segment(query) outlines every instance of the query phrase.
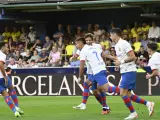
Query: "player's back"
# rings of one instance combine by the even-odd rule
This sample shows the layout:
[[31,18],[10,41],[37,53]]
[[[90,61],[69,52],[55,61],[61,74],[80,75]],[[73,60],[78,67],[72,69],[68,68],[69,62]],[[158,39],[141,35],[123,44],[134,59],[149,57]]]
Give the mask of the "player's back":
[[156,52],[155,52],[150,59],[148,64],[151,68],[153,71],[153,69],[157,69],[159,73],[159,77],[160,75],[160,53]]
[[95,74],[96,74],[103,70],[106,70],[106,67],[104,62],[101,56],[102,51],[97,48],[97,47],[87,45],[83,48],[85,49],[82,49],[81,54],[84,54],[85,56],[86,61],[88,62],[92,69],[94,75]]

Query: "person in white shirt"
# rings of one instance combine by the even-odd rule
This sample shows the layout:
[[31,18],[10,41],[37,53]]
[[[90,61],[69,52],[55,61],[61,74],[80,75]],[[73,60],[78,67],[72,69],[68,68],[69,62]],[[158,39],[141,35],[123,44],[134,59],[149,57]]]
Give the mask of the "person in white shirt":
[[[7,52],[8,47],[7,49],[6,46],[2,45],[0,47],[1,48],[0,55],[0,94],[2,94],[5,100],[5,101],[10,108],[14,113],[15,117],[21,117],[20,113],[21,114],[23,114],[23,112],[19,107],[18,100],[15,89],[14,88],[12,84],[12,81],[11,80],[6,73],[4,66],[5,66],[6,59],[6,55],[5,55]],[[5,90],[8,89],[9,89],[9,93]],[[8,94],[10,93],[11,95]]]
[[130,44],[125,40],[121,39],[121,37],[122,31],[118,28],[113,28],[115,29],[111,29],[110,33],[112,41],[116,43],[115,48],[116,53],[118,60],[117,60],[113,63],[117,66],[120,66],[121,77],[120,88],[120,94],[124,102],[130,111],[131,113],[127,118],[126,116],[125,120],[130,120],[138,118],[138,115],[134,109],[134,108],[132,105],[131,100],[137,103],[139,103],[143,104],[147,106],[149,111],[149,116],[151,116],[154,110],[154,104],[153,102],[149,102],[145,100],[142,99],[136,95],[131,94],[131,90],[135,89],[136,87],[136,67],[135,60],[137,59],[133,50]]
[[11,57],[9,60],[8,68],[9,67],[13,69],[18,68],[18,64],[15,62],[14,58]]
[[[92,71],[93,76],[92,83],[95,82],[98,84],[98,89],[101,91],[106,92],[110,92],[110,89],[115,90],[111,92],[114,92],[119,93],[119,90],[117,90],[118,88],[114,86],[113,87],[109,86],[108,81],[106,78],[106,66],[101,55],[102,55],[102,49],[100,49],[96,47],[94,46],[96,45],[88,45],[86,44],[85,46],[85,42],[84,38],[80,38],[76,40],[76,44],[77,48],[81,50],[80,55],[80,65],[79,76],[79,80],[81,81],[83,77],[84,65],[87,60],[88,65],[89,64]],[[104,114],[108,114],[110,112],[109,107],[106,107],[106,113]],[[102,104],[106,102],[106,100],[102,100]],[[105,98],[106,95],[105,94],[101,97]],[[103,109],[102,113],[103,115],[103,111],[104,111]]]
[[154,22],[152,22],[152,27],[149,29],[148,38],[153,39],[155,39],[160,38],[160,27],[156,26],[156,23]]
[[148,67],[149,65],[152,71],[152,73],[151,74],[147,74],[146,77],[146,79],[149,79],[153,77],[158,76],[160,79],[160,53],[157,52],[157,49],[158,47],[156,43],[150,43],[146,46],[148,46],[147,51],[148,49],[148,53],[152,56],[151,57],[149,60]]
[[[100,92],[97,88],[97,82],[94,81],[93,72],[91,67],[89,63],[88,62],[88,61],[85,62],[87,69],[87,79],[88,80],[84,81],[83,86],[84,86],[83,97],[82,97],[83,99],[81,104],[77,106],[73,106],[74,109],[79,109],[83,110],[86,109],[86,105],[89,95],[89,88],[92,84],[91,90],[92,90],[95,97],[99,103],[101,103],[101,99],[104,99],[102,98],[106,99],[106,95],[105,92]],[[100,44],[93,43],[93,34],[89,33],[88,32],[85,36],[85,40],[87,45],[94,46],[98,49],[101,50],[102,50],[102,48]],[[110,110],[106,103],[102,105],[102,113],[100,114],[107,114],[111,111]],[[77,50],[76,55],[75,55],[70,59],[77,58],[79,57],[81,51],[79,50]]]
[[29,39],[30,37],[30,42],[34,44],[36,40],[36,31],[33,30],[35,29],[31,26],[29,29],[30,31],[28,35]]

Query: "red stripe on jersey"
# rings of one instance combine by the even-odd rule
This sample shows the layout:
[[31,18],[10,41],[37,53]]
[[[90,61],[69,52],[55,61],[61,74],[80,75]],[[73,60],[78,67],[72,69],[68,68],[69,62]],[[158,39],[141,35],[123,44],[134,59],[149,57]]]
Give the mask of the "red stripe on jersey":
[[134,50],[130,50],[128,53],[132,52]]
[[81,60],[80,62],[85,62],[85,60]]
[[158,69],[152,69],[152,72],[156,70]]

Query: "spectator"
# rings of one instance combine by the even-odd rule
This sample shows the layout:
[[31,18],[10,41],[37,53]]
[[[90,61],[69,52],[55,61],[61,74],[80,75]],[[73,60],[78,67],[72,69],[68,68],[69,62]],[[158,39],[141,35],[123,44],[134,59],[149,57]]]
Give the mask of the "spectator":
[[30,59],[31,62],[33,60],[37,63],[39,61],[40,57],[38,54],[38,51],[36,50],[34,50],[33,55]]
[[14,43],[12,37],[9,37],[8,40],[7,44],[8,43],[9,50],[12,51],[16,49],[17,45],[15,42]]
[[102,34],[102,35],[100,39],[101,42],[100,43],[102,47],[106,50],[109,50],[111,46],[111,42],[110,41],[107,37],[107,33],[106,33]]
[[26,31],[24,27],[22,27],[21,30],[22,32],[20,38],[20,42],[21,42],[25,43],[27,39],[27,35]]
[[19,40],[20,35],[21,35],[20,31],[19,30],[18,32],[16,27],[13,27],[13,32],[11,34],[12,37],[14,42],[18,42]]
[[57,42],[56,41],[56,46],[59,52],[62,54],[63,51],[65,46],[64,47],[63,38],[61,36]]
[[148,37],[149,39],[153,39],[154,40],[160,38],[160,27],[157,26],[155,22],[152,22],[152,26],[149,30]]
[[70,41],[73,41],[73,32],[71,28],[71,25],[67,25],[67,30],[65,36],[64,44],[66,45],[69,44]]
[[145,34],[143,36],[143,40],[141,40],[141,45],[143,46],[144,50],[147,50],[147,44],[151,41],[147,38],[149,37]]
[[28,62],[25,60],[23,60],[22,66],[23,64],[22,68],[28,68],[29,66]]
[[145,51],[143,45],[142,47],[141,45],[140,50],[138,54],[138,57],[143,59],[144,58],[147,62],[149,59],[149,55],[147,51]]
[[46,50],[46,48],[43,48],[41,54],[40,53],[40,58],[38,62],[40,67],[41,66],[43,65],[43,63],[47,63],[48,59],[48,55],[49,56]]
[[140,27],[139,26],[137,22],[134,23],[134,28],[131,29],[132,37],[135,38],[141,34],[142,34],[142,28]]
[[39,52],[37,53],[41,52],[42,48],[43,48],[43,46],[39,37],[37,37],[35,44],[34,44],[32,48],[31,46],[31,51],[36,50]]
[[31,57],[31,53],[27,48],[26,53],[26,54],[23,58],[23,60],[28,62],[28,61]]
[[23,59],[22,55],[20,55],[20,51],[18,50],[16,50],[14,54],[14,60],[17,61],[20,59]]
[[148,34],[148,32],[150,28],[150,26],[145,23],[147,22],[143,22],[142,26],[142,30],[143,34]]
[[123,34],[128,36],[128,39],[131,40],[132,38],[131,28],[129,24],[127,24],[126,29],[123,30]]
[[137,35],[136,40],[133,44],[133,45],[135,48],[135,52],[139,52],[141,44],[140,40],[139,39],[139,35],[138,37]]
[[61,64],[61,54],[57,49],[55,45],[54,47],[53,45],[52,50],[49,55],[49,64],[53,67],[62,65]]
[[30,68],[38,68],[38,66],[36,64],[35,60],[31,60],[30,64],[29,65]]
[[92,24],[88,24],[87,33],[93,33],[93,29]]
[[53,34],[53,37],[56,42],[59,38],[64,36],[64,32],[62,24],[58,24],[58,31]]
[[30,41],[33,45],[35,43],[36,39],[36,31],[34,31],[34,29],[31,25],[29,29],[30,31],[28,35],[29,39],[30,37]]
[[64,63],[63,67],[72,67],[68,64],[70,63],[66,60]]
[[46,42],[43,46],[44,49],[45,47],[48,52],[51,48],[53,44],[53,41],[51,41],[49,36],[46,36],[45,38]]
[[8,59],[13,58],[13,52],[11,51],[7,48],[6,49],[6,60],[10,60]]
[[94,33],[93,31],[94,35],[94,38],[96,43],[100,43],[100,36],[102,35],[102,31],[99,29],[99,25],[97,24],[95,24],[94,27]]
[[[19,51],[21,52],[19,53],[24,53],[25,51],[26,49],[27,51],[27,46],[25,47],[23,43],[20,43],[16,46],[18,46],[17,49]],[[22,54],[22,56],[23,56],[23,55]]]
[[83,37],[84,36],[83,31],[81,27],[77,27],[77,30],[75,35],[75,39],[80,38],[78,37]]
[[10,57],[12,58],[9,58],[9,62],[8,67],[13,68],[11,69],[18,68],[18,63],[17,65],[14,59],[15,58]]
[[2,34],[4,42],[8,42],[8,38],[11,37],[11,33],[8,31],[8,27],[6,25],[5,30],[6,31]]
[[74,44],[72,44],[74,43],[70,41],[70,44],[66,46],[65,51],[65,52],[67,56],[67,57],[71,57],[73,54],[76,48]]
[[113,46],[110,50],[110,54],[113,56],[116,56],[116,52],[114,47]]

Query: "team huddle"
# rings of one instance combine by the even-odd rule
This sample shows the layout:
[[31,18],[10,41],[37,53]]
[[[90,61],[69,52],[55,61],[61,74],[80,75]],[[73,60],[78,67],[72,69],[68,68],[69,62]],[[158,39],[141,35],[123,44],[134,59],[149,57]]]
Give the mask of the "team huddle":
[[[85,110],[87,101],[89,94],[90,86],[95,97],[102,107],[102,111],[101,114],[108,114],[112,111],[106,101],[106,92],[111,93],[119,93],[122,98],[125,104],[131,112],[129,116],[124,119],[127,120],[137,119],[138,115],[133,106],[131,101],[138,103],[143,104],[148,108],[149,112],[149,116],[153,115],[155,103],[143,99],[136,95],[130,92],[136,88],[136,62],[137,58],[136,58],[131,46],[127,41],[121,39],[121,29],[115,28],[110,31],[112,41],[116,43],[115,48],[116,53],[116,57],[106,54],[102,49],[101,45],[94,43],[93,39],[93,35],[90,33],[86,34],[84,38],[80,38],[76,39],[76,46],[78,49],[75,55],[70,59],[72,60],[76,59],[80,57],[79,79],[79,83],[81,83],[84,75],[84,68],[86,64],[87,70],[87,80],[83,84],[84,89],[83,94],[83,99],[81,104],[72,108],[77,109]],[[16,117],[19,117],[25,113],[20,109],[16,92],[12,84],[11,80],[8,76],[4,66],[6,60],[6,56],[5,54],[7,50],[6,46],[1,46],[0,57],[0,92],[4,97],[5,101],[10,108],[14,113]],[[146,80],[156,76],[160,76],[160,53],[156,52],[157,48],[157,43],[148,43],[148,52],[151,56],[148,65],[152,68],[152,73],[146,75]],[[104,60],[106,58],[113,60],[115,65],[120,67],[121,76],[121,80],[119,86],[110,86],[106,77],[107,75],[106,70],[106,66]],[[6,91],[8,88],[9,92]]]
[[[131,45],[126,41],[122,39],[121,38],[121,31],[119,28],[115,28],[110,31],[111,38],[112,41],[116,43],[115,48],[116,53],[116,57],[111,56],[104,53],[100,45],[93,42],[93,35],[89,33],[84,36],[86,37],[82,38],[78,38],[76,41],[76,46],[78,49],[76,55],[73,56],[71,60],[73,60],[79,57],[80,57],[80,62],[79,77],[78,79],[80,83],[83,78],[84,72],[85,63],[86,64],[87,70],[87,79],[83,84],[84,88],[83,95],[83,99],[81,104],[72,108],[77,109],[85,110],[86,108],[86,103],[89,96],[89,90],[91,85],[91,91],[92,89],[94,95],[97,100],[102,106],[102,113],[100,114],[109,114],[111,111],[110,107],[107,105],[106,100],[106,92],[113,93],[119,93],[123,100],[125,104],[131,112],[129,116],[124,119],[127,120],[137,119],[138,115],[133,106],[131,102],[132,101],[138,103],[143,104],[148,108],[149,112],[149,116],[151,116],[152,115],[154,111],[154,107],[155,103],[143,99],[138,96],[131,93],[131,91],[135,89],[136,87],[136,70],[137,72],[136,63],[137,59],[133,50],[132,49]],[[114,86],[110,86],[107,79],[106,78],[107,74],[106,73],[106,66],[104,60],[102,59],[107,58],[113,60],[115,65],[120,67],[121,79],[119,86],[119,87]],[[157,48],[157,44],[155,43],[149,43],[148,46],[148,51],[151,56],[151,57],[148,64],[151,68],[152,69],[152,73],[146,75],[146,79],[150,79],[151,77],[160,76],[160,53],[156,52]]]

